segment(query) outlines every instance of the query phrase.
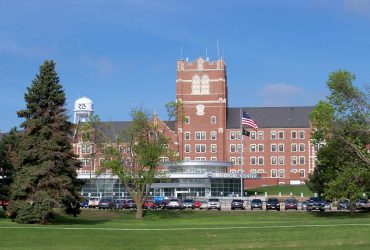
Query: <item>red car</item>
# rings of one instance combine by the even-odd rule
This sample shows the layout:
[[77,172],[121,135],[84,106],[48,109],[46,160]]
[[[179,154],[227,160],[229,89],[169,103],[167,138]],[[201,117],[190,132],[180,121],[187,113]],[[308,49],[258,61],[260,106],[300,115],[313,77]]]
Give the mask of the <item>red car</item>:
[[202,202],[200,201],[195,201],[193,204],[193,208],[192,206],[193,209],[198,208],[200,209],[202,205]]
[[156,209],[157,207],[157,206],[154,200],[147,199],[147,201],[146,199],[143,205],[143,208],[146,209]]

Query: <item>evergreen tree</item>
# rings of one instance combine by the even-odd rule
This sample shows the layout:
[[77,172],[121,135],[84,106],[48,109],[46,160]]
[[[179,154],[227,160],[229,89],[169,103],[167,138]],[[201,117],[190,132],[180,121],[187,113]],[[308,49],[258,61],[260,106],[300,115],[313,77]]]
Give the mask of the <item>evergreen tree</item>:
[[[10,197],[10,186],[13,181],[14,171],[14,166],[16,154],[16,151],[19,139],[16,128],[13,128],[9,133],[3,136],[0,140],[0,200],[4,201],[8,201]],[[4,210],[6,208],[3,204]]]
[[62,208],[69,214],[77,215],[80,211],[79,206],[81,182],[77,178],[77,170],[80,166],[80,162],[75,158],[68,138],[71,130],[71,125],[67,120],[65,105],[66,99],[63,88],[59,83],[59,78],[55,70],[55,63],[51,61],[45,61],[32,83],[25,95],[26,109],[18,112],[18,116],[26,119],[21,126],[24,130],[21,135],[15,168],[15,177],[11,189],[11,201],[8,212],[9,216],[18,223],[47,223],[52,217],[54,208]]

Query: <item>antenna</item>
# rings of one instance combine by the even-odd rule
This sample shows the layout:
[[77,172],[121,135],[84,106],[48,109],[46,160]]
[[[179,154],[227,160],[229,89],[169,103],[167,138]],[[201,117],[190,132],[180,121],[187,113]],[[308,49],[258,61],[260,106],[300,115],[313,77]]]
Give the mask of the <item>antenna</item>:
[[209,61],[208,54],[208,49],[206,47],[206,61],[208,62]]
[[217,39],[217,52],[218,60],[220,58],[219,47],[219,43]]

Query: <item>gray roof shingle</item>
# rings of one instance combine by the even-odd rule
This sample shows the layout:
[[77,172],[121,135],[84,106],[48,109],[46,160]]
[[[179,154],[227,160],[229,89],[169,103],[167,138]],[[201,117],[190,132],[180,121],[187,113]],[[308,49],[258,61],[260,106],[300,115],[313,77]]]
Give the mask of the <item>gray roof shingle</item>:
[[305,106],[295,107],[291,107],[248,107],[228,108],[227,125],[227,129],[240,128],[241,110],[246,110],[251,117],[257,124],[259,128],[310,128],[309,117],[309,113],[315,108],[312,106]]

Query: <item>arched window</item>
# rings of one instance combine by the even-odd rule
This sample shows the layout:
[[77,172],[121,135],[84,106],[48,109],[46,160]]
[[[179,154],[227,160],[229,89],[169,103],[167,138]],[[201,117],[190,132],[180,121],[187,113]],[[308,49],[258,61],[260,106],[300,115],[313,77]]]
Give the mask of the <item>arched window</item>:
[[209,94],[209,77],[207,75],[203,75],[201,80],[200,93],[203,94]]
[[192,94],[200,94],[200,79],[198,75],[194,75],[196,76],[193,76],[192,81]]

